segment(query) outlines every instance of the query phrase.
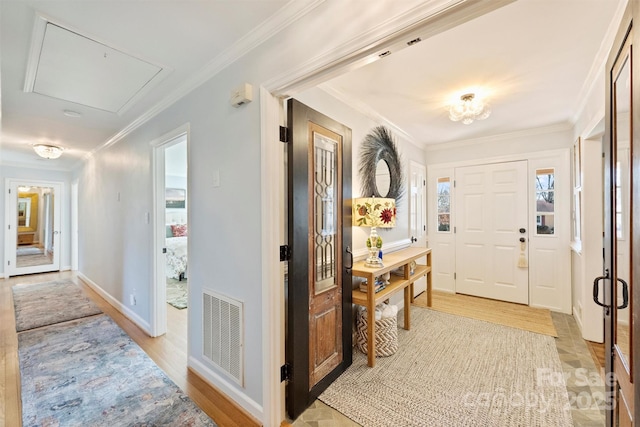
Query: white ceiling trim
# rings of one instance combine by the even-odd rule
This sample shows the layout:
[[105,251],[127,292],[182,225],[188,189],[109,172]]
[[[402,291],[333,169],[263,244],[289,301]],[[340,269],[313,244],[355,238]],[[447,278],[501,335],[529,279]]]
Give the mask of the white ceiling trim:
[[388,50],[392,52],[407,47],[406,42],[420,35],[423,39],[432,36],[513,2],[514,0],[495,0],[491,1],[477,0],[438,0],[424,3],[377,26],[337,47],[332,48],[301,65],[265,83],[266,88],[277,96],[284,97],[291,96],[297,92],[315,86],[336,76],[380,59],[379,55]]
[[61,22],[36,10],[25,76],[24,88],[24,92],[34,92],[34,87],[43,46],[47,24],[50,23],[59,27],[86,38],[131,57],[146,62],[159,68],[161,70],[156,74],[119,108],[115,114],[122,115],[132,106],[155,86],[170,74],[173,70],[172,68],[140,56],[140,55],[112,45],[92,35]]
[[573,129],[573,124],[569,122],[564,122],[553,125],[516,131],[476,138],[442,143],[428,145],[424,148],[427,152],[434,151],[449,150],[457,148],[463,148],[485,142],[492,142],[522,137],[534,136],[569,131]]
[[615,37],[620,26],[627,4],[626,0],[619,1],[613,18],[610,23],[606,33],[602,40],[598,51],[594,59],[588,74],[584,82],[580,92],[580,97],[577,102],[576,108],[572,109],[575,111],[571,122],[576,123],[578,119],[583,113],[589,101],[590,96],[598,82],[598,78],[605,70],[607,61],[613,45]]
[[313,0],[306,2],[291,0],[276,13],[239,40],[208,63],[200,72],[180,86],[169,95],[95,149],[84,155],[72,168],[78,168],[84,162],[98,152],[118,142],[135,130],[172,105],[180,99],[213,77],[222,70],[276,34],[301,17],[312,11],[327,0]]

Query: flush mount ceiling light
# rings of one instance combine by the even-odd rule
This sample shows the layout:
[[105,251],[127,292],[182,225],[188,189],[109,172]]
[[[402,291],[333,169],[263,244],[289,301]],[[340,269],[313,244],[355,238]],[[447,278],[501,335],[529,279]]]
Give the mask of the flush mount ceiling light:
[[74,118],[78,118],[82,116],[83,115],[79,112],[72,110],[65,109],[63,112],[64,115],[70,117]]
[[453,121],[462,121],[463,124],[469,124],[476,120],[483,120],[490,116],[491,111],[488,104],[484,101],[476,98],[474,93],[468,93],[461,96],[459,102],[452,104],[449,108],[449,118]]
[[48,159],[55,159],[59,158],[64,150],[63,148],[56,146],[44,144],[37,144],[33,146],[34,151],[41,157]]

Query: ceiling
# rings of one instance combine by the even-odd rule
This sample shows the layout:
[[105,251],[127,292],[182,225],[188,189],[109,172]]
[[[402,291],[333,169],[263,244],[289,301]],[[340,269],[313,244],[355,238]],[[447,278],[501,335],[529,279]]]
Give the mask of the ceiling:
[[[78,166],[86,156],[117,139],[118,135],[154,108],[202,77],[209,64],[244,37],[257,34],[255,30],[278,14],[289,13],[286,0],[209,1],[46,1],[22,0],[18,1],[0,1],[2,121],[0,160],[2,164],[68,170]],[[611,23],[620,12],[619,0],[519,0],[495,11],[420,42],[323,84],[323,88],[340,98],[382,117],[418,144],[435,144],[573,122],[585,101],[582,97],[606,56]],[[101,82],[112,76],[112,84],[129,88],[129,92],[107,99],[108,92],[88,93],[106,87],[89,80],[81,93],[72,93],[64,84],[65,79],[74,82],[87,72],[72,74],[71,70],[50,70],[54,77],[66,77],[30,86],[30,78],[47,69],[47,63],[37,63],[47,55],[31,48],[32,34],[38,35],[38,25],[47,20],[56,26],[85,37],[68,55],[85,50],[88,56],[98,51],[100,59],[133,64],[139,72],[104,73],[104,66],[98,67],[95,79]],[[466,93],[470,87],[478,87],[488,95],[493,110],[489,118],[466,125],[448,120],[446,107],[451,98]],[[31,147],[36,142],[63,146],[66,152],[58,160],[44,160],[36,156]],[[65,115],[65,110],[80,113],[80,117]],[[69,34],[61,33],[55,43]]]

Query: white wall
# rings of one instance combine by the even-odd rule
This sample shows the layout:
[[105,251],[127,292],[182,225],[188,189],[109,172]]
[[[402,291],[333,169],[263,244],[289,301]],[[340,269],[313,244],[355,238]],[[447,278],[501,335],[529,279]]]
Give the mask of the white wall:
[[[60,254],[61,270],[67,270],[71,268],[71,221],[70,223],[71,205],[71,173],[53,170],[18,167],[3,165],[0,168],[0,178],[4,189],[4,183],[7,178],[12,178],[39,181],[54,181],[62,183],[63,194],[61,198],[56,199],[55,203],[60,203],[61,209],[61,237]],[[5,194],[3,190],[0,196],[0,225],[0,240],[4,242],[5,238]],[[4,245],[0,245],[0,260],[4,261],[0,265],[0,277],[4,277],[4,266],[7,264],[4,260]]]

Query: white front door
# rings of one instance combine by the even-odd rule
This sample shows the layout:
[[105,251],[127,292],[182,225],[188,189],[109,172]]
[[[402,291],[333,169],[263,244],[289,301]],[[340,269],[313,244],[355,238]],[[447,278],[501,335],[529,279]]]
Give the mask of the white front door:
[[[412,161],[411,160],[409,174],[410,198],[409,202],[410,218],[410,230],[412,246],[423,248],[427,246],[426,222],[426,167],[422,164]],[[413,291],[415,297],[426,290],[426,278],[423,277],[414,282]],[[426,257],[417,260],[417,264],[426,265]]]
[[529,302],[527,258],[528,260],[527,199],[527,161],[522,161],[455,168],[456,245],[456,263],[457,269],[456,292],[470,295],[525,304]]

